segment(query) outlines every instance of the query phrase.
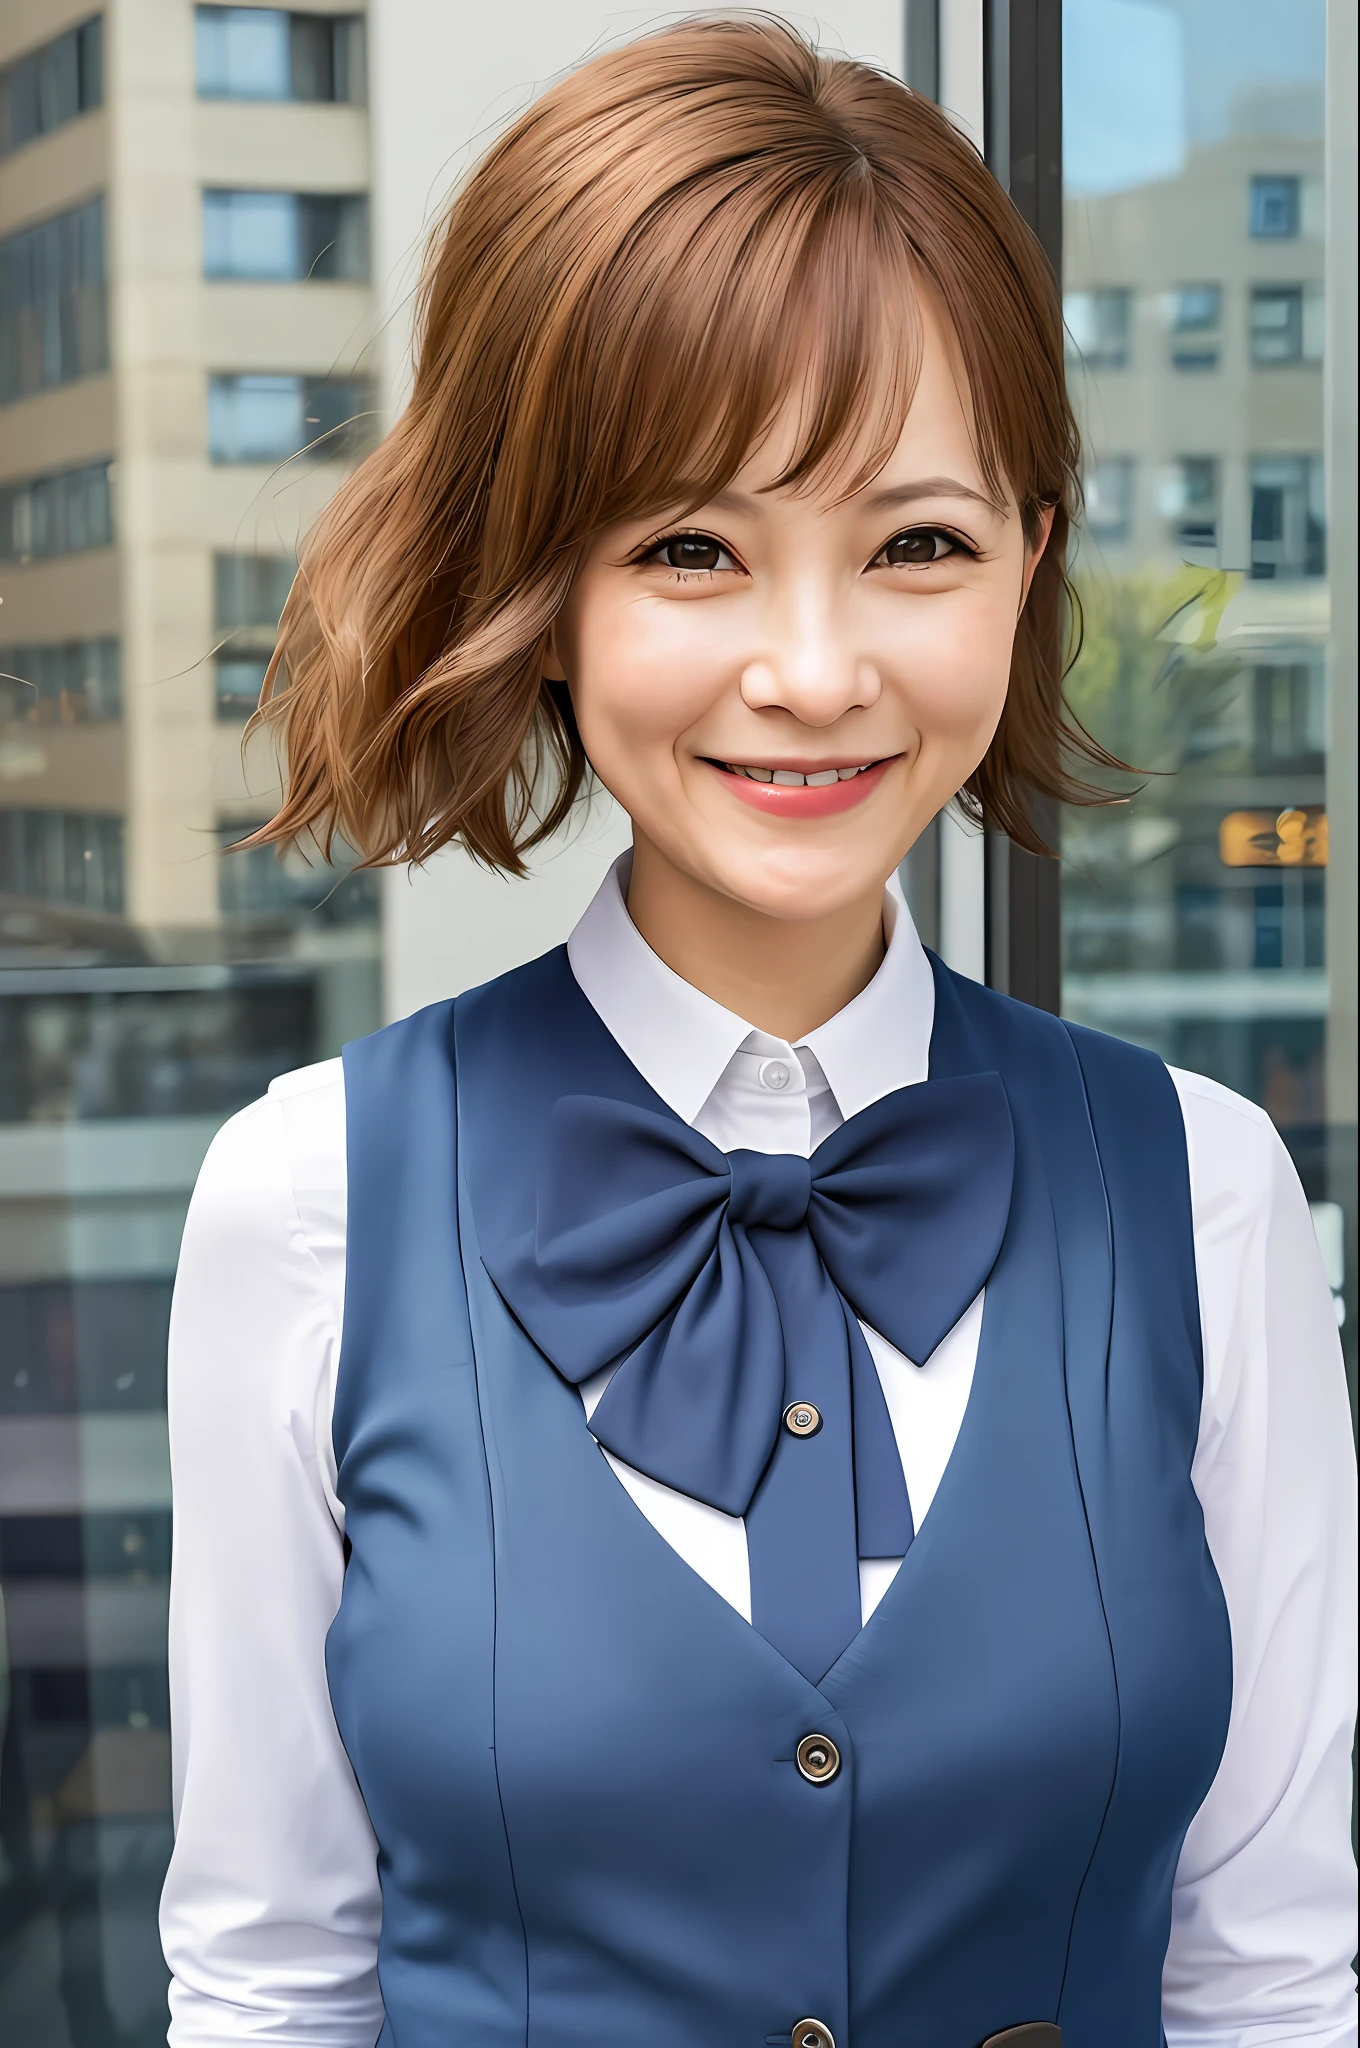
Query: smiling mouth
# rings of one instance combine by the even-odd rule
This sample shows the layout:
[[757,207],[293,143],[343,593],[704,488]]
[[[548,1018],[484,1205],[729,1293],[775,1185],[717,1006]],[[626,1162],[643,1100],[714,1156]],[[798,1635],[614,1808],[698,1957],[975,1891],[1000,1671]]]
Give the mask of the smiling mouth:
[[867,799],[898,755],[865,762],[796,768],[763,764],[731,763],[709,757],[707,765],[722,777],[731,794],[746,805],[775,818],[813,820],[848,811]]
[[822,788],[849,781],[885,764],[881,761],[803,771],[794,769],[730,763],[714,760],[712,765],[729,774],[769,786],[795,788]]

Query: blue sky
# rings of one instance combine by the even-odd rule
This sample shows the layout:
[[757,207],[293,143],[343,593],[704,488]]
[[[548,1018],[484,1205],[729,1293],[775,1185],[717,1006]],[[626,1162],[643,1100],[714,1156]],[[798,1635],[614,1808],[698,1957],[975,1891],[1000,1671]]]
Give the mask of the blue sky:
[[1064,147],[1066,187],[1072,193],[1106,193],[1178,174],[1190,145],[1211,142],[1229,132],[1233,103],[1252,88],[1321,83],[1325,50],[1325,0],[1064,0]]

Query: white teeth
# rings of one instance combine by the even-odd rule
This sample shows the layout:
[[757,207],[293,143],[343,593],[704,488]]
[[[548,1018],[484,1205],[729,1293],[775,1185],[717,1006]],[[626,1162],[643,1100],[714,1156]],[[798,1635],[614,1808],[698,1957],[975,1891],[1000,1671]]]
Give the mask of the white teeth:
[[813,787],[827,787],[839,781],[844,782],[864,772],[870,764],[811,772],[807,774],[798,771],[725,763],[728,772],[762,783],[788,787],[806,786]]

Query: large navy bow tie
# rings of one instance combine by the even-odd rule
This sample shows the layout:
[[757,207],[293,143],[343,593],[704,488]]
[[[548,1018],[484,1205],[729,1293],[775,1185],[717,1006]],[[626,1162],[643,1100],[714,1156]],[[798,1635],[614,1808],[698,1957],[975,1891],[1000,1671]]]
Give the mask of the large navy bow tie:
[[984,1284],[998,1254],[1010,1206],[1014,1143],[1009,1107],[999,1076],[990,1073],[902,1088],[855,1115],[807,1158],[719,1149],[678,1119],[603,1097],[567,1096],[554,1105],[537,1185],[535,1228],[514,1241],[482,1248],[487,1269],[516,1317],[561,1375],[577,1385],[611,1363],[617,1367],[591,1418],[594,1437],[629,1465],[730,1515],[747,1516],[753,1621],[811,1677],[820,1678],[859,1626],[858,1556],[901,1556],[912,1539],[911,1516],[890,1417],[859,1324],[864,1321],[910,1359],[923,1364]]

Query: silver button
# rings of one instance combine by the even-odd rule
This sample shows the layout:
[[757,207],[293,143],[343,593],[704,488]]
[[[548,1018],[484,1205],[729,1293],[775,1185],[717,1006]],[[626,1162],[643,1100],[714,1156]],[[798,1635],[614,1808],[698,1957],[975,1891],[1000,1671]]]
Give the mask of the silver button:
[[774,1092],[781,1092],[789,1086],[792,1077],[787,1063],[777,1059],[767,1059],[760,1065],[759,1076],[762,1086]]
[[806,2018],[798,2022],[792,2030],[791,2039],[792,2048],[835,2048],[835,2040],[830,2028],[816,2018]]
[[819,1785],[827,1783],[839,1773],[841,1766],[841,1757],[837,1746],[830,1738],[818,1732],[803,1737],[797,1745],[796,1762],[800,1774],[809,1783]]

